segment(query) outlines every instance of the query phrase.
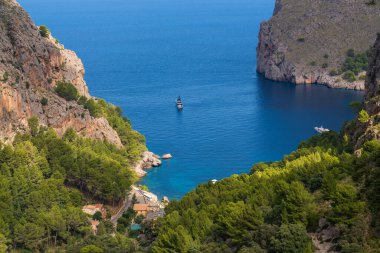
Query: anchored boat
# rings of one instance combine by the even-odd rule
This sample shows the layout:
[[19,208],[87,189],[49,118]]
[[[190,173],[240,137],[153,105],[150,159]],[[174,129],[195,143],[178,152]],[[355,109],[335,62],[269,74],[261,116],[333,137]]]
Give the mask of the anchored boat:
[[330,130],[326,128],[325,129],[322,125],[321,127],[314,127],[315,131],[321,134],[322,133],[329,132]]
[[183,105],[180,95],[177,99],[176,104],[176,106],[178,110],[182,110],[183,109]]

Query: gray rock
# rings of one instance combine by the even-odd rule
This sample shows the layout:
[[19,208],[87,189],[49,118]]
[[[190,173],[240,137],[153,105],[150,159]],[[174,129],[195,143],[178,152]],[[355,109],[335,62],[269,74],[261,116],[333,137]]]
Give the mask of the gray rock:
[[[119,136],[104,118],[94,118],[90,116],[89,112],[76,102],[67,102],[53,92],[57,82],[63,80],[70,81],[82,96],[90,97],[87,86],[83,78],[84,74],[83,64],[73,51],[67,50],[51,36],[45,38],[41,36],[38,29],[29,16],[19,5],[15,0],[0,0],[0,7],[0,62],[0,141],[11,142],[17,132],[28,132],[28,119],[35,116],[39,119],[40,124],[54,128],[60,136],[69,128],[73,128],[82,135],[93,138],[105,140],[118,146],[122,146]],[[45,107],[40,102],[42,98],[48,98],[48,103]]]
[[[334,69],[339,69],[346,56],[347,50],[351,48],[358,52],[364,52],[370,48],[376,37],[376,31],[380,31],[380,10],[379,5],[371,6],[360,0],[336,0],[332,1],[322,0],[306,0],[302,1],[292,0],[276,0],[274,15],[270,20],[260,25],[259,42],[257,49],[257,71],[269,79],[277,81],[291,82],[297,84],[311,84],[316,83],[326,85],[332,88],[342,88],[364,90],[364,81],[347,82],[339,76],[330,76],[329,72]],[[324,69],[322,64],[328,64]]]

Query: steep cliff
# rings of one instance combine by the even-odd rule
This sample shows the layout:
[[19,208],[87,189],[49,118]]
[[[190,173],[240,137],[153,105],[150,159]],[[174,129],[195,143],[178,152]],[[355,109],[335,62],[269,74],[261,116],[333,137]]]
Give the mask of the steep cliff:
[[378,34],[378,37],[374,46],[372,50],[372,54],[370,59],[369,66],[367,73],[365,85],[366,90],[365,97],[365,101],[363,106],[363,110],[359,114],[359,118],[348,126],[348,131],[352,133],[352,137],[355,143],[356,149],[360,149],[363,143],[369,140],[378,139],[380,140],[380,34]]
[[84,79],[84,69],[81,61],[74,52],[66,49],[50,35],[42,36],[38,28],[33,22],[29,16],[19,5],[15,0],[0,0],[0,120],[0,140],[7,142],[13,139],[17,131],[23,132],[27,131],[27,120],[33,116],[38,117],[40,124],[52,127],[61,135],[67,128],[73,128],[84,136],[105,140],[118,146],[122,145],[119,136],[105,118],[95,118],[90,115],[89,111],[75,101],[67,101],[56,94],[54,90],[58,82],[64,80],[72,83],[81,95],[89,99],[90,95]]
[[314,83],[323,84],[335,88],[364,89],[364,72],[356,73],[355,80],[345,80],[344,75],[339,71],[347,57],[347,52],[352,48],[351,52],[364,53],[373,45],[377,32],[380,31],[380,2],[376,0],[306,0],[302,1],[292,0],[277,0],[273,16],[270,20],[261,24],[259,36],[259,43],[257,49],[257,71],[269,79],[277,81],[285,81],[300,84],[309,84]]

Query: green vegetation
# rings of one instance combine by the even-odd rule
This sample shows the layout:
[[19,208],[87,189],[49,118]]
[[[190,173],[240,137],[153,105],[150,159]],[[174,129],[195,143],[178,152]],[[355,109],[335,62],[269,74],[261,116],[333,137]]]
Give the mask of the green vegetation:
[[305,38],[301,37],[296,40],[299,42],[303,42],[301,43],[305,42]]
[[[343,74],[343,79],[344,79],[350,82],[353,82],[357,80],[357,76],[362,72],[367,70],[368,66],[368,58],[370,54],[370,49],[366,52],[357,54],[353,49],[349,49],[347,52],[347,57],[343,64],[339,72]],[[363,75],[359,76],[359,80],[363,80]],[[364,78],[365,80],[365,75]]]
[[352,82],[356,81],[356,77],[354,72],[350,71],[348,71],[343,74],[343,79],[348,80],[346,81]]
[[359,113],[358,118],[358,119],[361,123],[365,123],[369,121],[370,119],[370,117],[368,113],[366,113],[368,112],[362,109]]
[[[69,99],[71,98],[79,101],[77,102],[85,107],[84,108],[88,110],[91,116],[97,118],[101,117],[106,118],[111,126],[118,134],[122,143],[127,151],[130,160],[134,162],[145,149],[145,138],[139,133],[132,129],[131,123],[127,118],[123,117],[123,113],[121,108],[108,103],[102,99],[96,99],[92,98],[88,99],[84,96],[80,96],[75,88],[72,84],[65,82],[59,82],[56,89],[57,93],[62,97]],[[60,87],[58,92],[58,86]]]
[[43,25],[42,24],[39,28],[40,35],[45,38],[49,37],[50,33],[49,28],[48,30],[47,26]]
[[339,231],[333,242],[337,244],[335,250],[341,252],[377,252],[380,241],[375,232],[380,229],[380,159],[380,144],[376,140],[364,145],[362,157],[358,158],[354,155],[345,135],[328,132],[302,143],[297,150],[278,162],[260,163],[253,166],[250,174],[234,175],[215,184],[209,183],[200,185],[179,201],[173,201],[166,209],[167,214],[158,224],[155,230],[158,236],[152,246],[151,252],[229,252],[310,253],[314,251],[308,232],[316,232],[319,227],[318,223],[321,218],[325,218],[329,224]]
[[50,166],[44,170],[44,174],[48,176],[58,173],[64,177],[66,184],[77,188],[82,192],[86,193],[87,197],[96,199],[114,204],[125,196],[126,191],[135,179],[135,175],[130,171],[131,163],[130,156],[125,148],[121,149],[109,144],[96,140],[80,138],[73,129],[68,129],[63,137],[60,139],[52,129],[38,128],[34,117],[29,122],[31,130],[31,135],[18,135],[14,144],[30,141],[39,151],[43,152]]
[[[131,162],[131,156],[126,148],[119,149],[112,145],[100,141],[82,138],[72,129],[68,129],[62,138],[58,137],[54,130],[39,126],[38,119],[34,117],[28,120],[31,134],[18,134],[12,146],[0,144],[0,208],[0,251],[4,253],[8,249],[23,249],[27,252],[44,252],[49,249],[62,250],[69,252],[94,252],[96,247],[106,252],[135,252],[136,243],[121,235],[111,236],[112,226],[108,221],[101,221],[98,230],[98,235],[94,236],[91,230],[86,216],[81,210],[84,198],[96,200],[106,203],[115,204],[123,198],[131,185],[136,179],[134,173],[130,170]],[[101,213],[95,213],[94,218],[98,220],[102,220]]]
[[332,69],[329,73],[330,76],[337,76],[338,74],[338,72],[334,69]]
[[109,104],[105,101],[101,99],[86,99],[80,98],[81,102],[84,102],[84,108],[88,109],[92,117],[102,117],[106,118],[111,126],[118,134],[120,138],[122,143],[126,148],[128,152],[130,159],[137,158],[144,151],[145,147],[143,144],[145,140],[143,136],[134,130],[132,128],[130,121],[126,118],[122,116],[122,109],[111,104]]
[[2,81],[5,82],[7,82],[9,78],[9,74],[6,70],[3,75]]
[[351,48],[347,50],[346,55],[347,57],[351,58],[355,57],[355,53],[354,49]]
[[101,221],[102,219],[102,213],[98,211],[93,215],[92,219],[95,220]]
[[375,6],[376,5],[376,1],[375,0],[371,0],[367,2],[366,1],[366,5],[371,6]]
[[46,106],[48,103],[48,99],[44,97],[40,100],[40,102],[42,106]]
[[355,73],[355,75],[359,74],[362,71],[366,71],[368,66],[368,54],[369,56],[370,52],[364,52],[366,53],[352,54],[348,54],[348,57],[343,64],[342,68],[342,72],[351,71]]
[[117,226],[117,231],[123,234],[125,234],[125,233],[131,224],[133,219],[136,217],[136,212],[131,208],[130,208],[122,215],[123,216],[119,218]]
[[55,89],[56,93],[61,97],[67,100],[68,101],[77,100],[79,96],[79,94],[77,90],[74,85],[69,82],[63,81],[59,81]]

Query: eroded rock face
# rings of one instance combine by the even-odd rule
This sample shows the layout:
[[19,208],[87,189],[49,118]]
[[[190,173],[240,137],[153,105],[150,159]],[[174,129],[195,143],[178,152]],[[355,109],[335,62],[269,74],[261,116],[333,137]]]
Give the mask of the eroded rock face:
[[[85,136],[105,140],[118,146],[122,145],[119,137],[105,119],[91,117],[88,111],[76,102],[67,102],[53,92],[57,82],[63,80],[71,82],[82,96],[90,97],[87,86],[84,80],[84,68],[81,61],[74,52],[67,50],[52,37],[45,38],[41,36],[37,26],[33,22],[27,13],[13,0],[0,0],[0,120],[0,141],[11,142],[17,131],[23,132],[28,131],[28,119],[34,116],[38,117],[40,124],[52,127],[56,130],[58,134],[63,134],[67,128],[73,128],[79,133]],[[48,104],[43,106],[41,102],[41,98],[47,98]]]
[[276,0],[274,15],[269,21],[261,24],[259,36],[259,43],[257,49],[257,71],[270,80],[291,82],[297,84],[310,84],[314,83],[323,84],[333,88],[364,89],[364,81],[347,82],[343,80],[341,76],[330,76],[329,72],[340,68],[341,64],[345,59],[347,50],[352,48],[357,52],[364,52],[371,47],[376,37],[376,32],[380,30],[380,4],[370,5],[360,0],[306,0],[302,1],[292,0]]
[[351,127],[349,132],[352,136],[355,145],[355,149],[359,151],[359,155],[361,146],[367,141],[371,140],[376,139],[380,140],[380,33],[372,50],[372,55],[370,59],[369,66],[367,73],[365,85],[366,89],[364,106],[364,110],[369,114],[370,118],[367,122],[363,122],[355,121]]

